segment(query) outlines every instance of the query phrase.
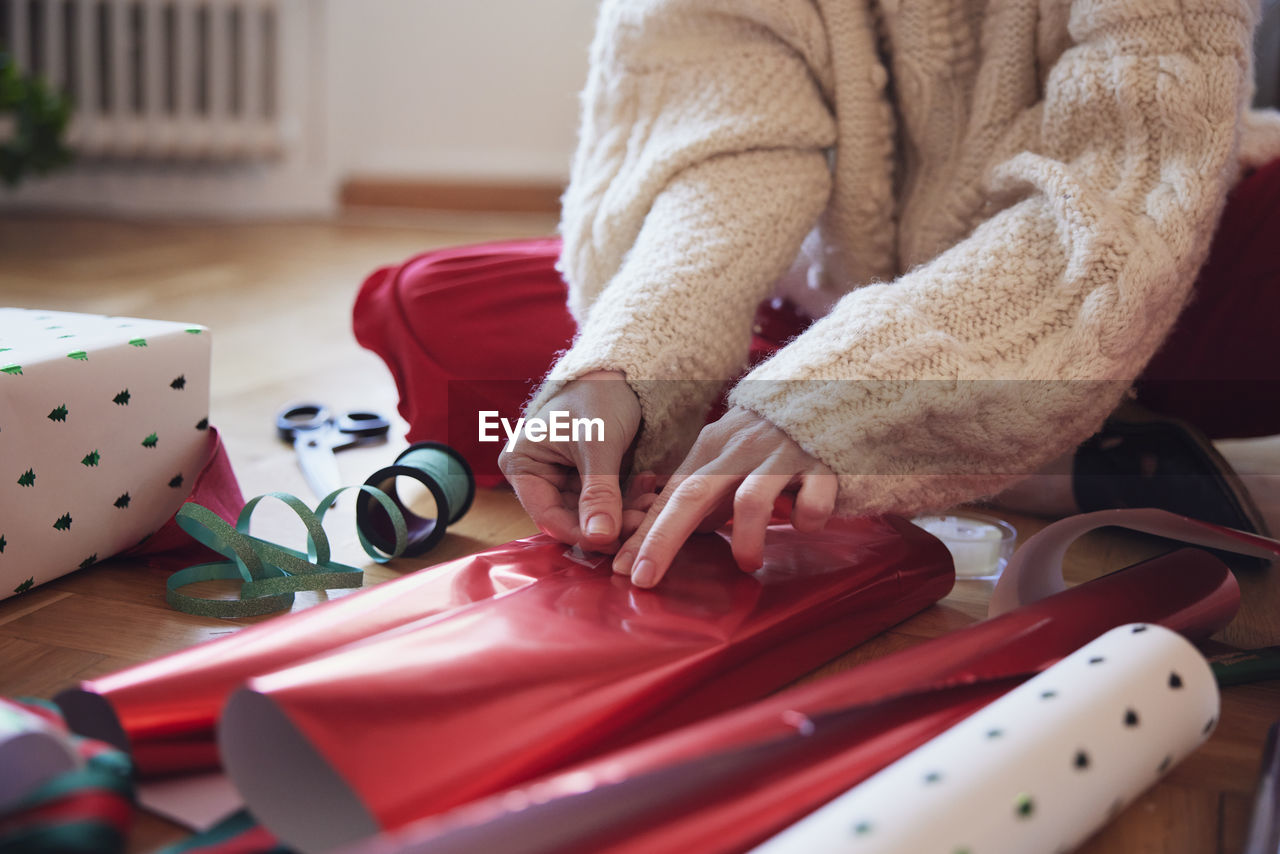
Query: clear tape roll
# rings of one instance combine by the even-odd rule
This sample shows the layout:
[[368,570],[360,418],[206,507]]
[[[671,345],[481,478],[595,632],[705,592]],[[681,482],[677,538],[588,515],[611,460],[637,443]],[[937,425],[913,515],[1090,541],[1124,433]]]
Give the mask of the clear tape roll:
[[913,519],[913,523],[939,538],[953,555],[957,578],[998,578],[1014,553],[1018,533],[1008,522],[981,514],[965,512],[959,513],[919,516]]

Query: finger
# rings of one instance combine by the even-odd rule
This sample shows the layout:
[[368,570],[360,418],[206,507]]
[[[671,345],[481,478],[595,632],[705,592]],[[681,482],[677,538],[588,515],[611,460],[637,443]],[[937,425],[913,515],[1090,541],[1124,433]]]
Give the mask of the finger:
[[579,525],[587,545],[596,546],[617,540],[620,532],[623,503],[619,474],[621,451],[603,443],[590,443],[581,446],[581,463],[580,468],[582,484],[578,501]]
[[732,518],[733,512],[733,495],[725,495],[716,506],[699,524],[696,530],[697,533],[710,533],[720,528]]
[[637,553],[647,531],[660,510],[659,502],[663,499],[660,493],[650,493],[630,501],[624,512],[624,530],[622,535],[625,539],[616,556],[613,565],[614,573],[629,575]]
[[508,479],[524,509],[542,532],[562,542],[572,544],[577,543],[579,538],[576,514],[564,506],[563,499],[557,485],[537,474],[509,474]]
[[735,492],[733,505],[732,552],[739,567],[745,571],[753,571],[763,565],[763,555],[766,532],[771,519],[775,501],[792,480],[794,475],[783,471],[769,471],[769,463],[745,478]]
[[657,493],[648,493],[637,497],[627,499],[624,503],[624,508],[622,518],[622,527],[619,537],[619,545],[615,552],[620,551],[624,541],[631,537],[640,526],[657,497]]
[[674,488],[673,484],[680,478],[694,472],[715,453],[707,452],[696,443],[689,454],[673,474],[666,477],[653,476],[652,481],[648,478],[653,472],[644,472],[636,478],[644,478],[643,485],[651,485],[662,491],[656,493],[642,520],[619,550],[613,563],[613,572],[624,575],[630,575],[645,534],[655,521],[663,503],[669,498]]
[[597,545],[591,545],[589,550],[595,554],[613,556],[621,546],[620,540],[615,540],[611,542]]
[[624,513],[629,510],[648,511],[657,499],[659,494],[651,492],[639,495],[629,498],[624,501]]
[[630,538],[639,528],[646,516],[646,511],[635,509],[628,509],[623,511],[621,538]]
[[653,471],[645,471],[632,476],[624,494],[624,506],[631,506],[630,502],[637,497],[648,494],[656,494],[658,490],[658,477]]
[[811,533],[823,529],[833,514],[838,491],[838,481],[835,474],[827,472],[808,473],[803,476],[791,515],[792,525],[796,530],[806,533]]
[[730,493],[740,481],[739,476],[718,474],[700,470],[693,474],[671,483],[655,503],[634,539],[643,535],[631,573],[633,583],[641,587],[653,587],[662,579],[680,548],[695,530],[704,517],[712,511],[724,496]]

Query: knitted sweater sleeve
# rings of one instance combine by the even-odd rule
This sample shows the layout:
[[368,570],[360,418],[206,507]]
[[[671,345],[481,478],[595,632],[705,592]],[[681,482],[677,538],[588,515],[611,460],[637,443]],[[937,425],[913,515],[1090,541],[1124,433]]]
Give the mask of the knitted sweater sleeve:
[[1247,97],[1251,19],[1244,4],[1208,1],[1101,3],[1077,0],[1070,13],[1071,44],[1050,69],[1041,102],[1025,117],[1031,144],[996,167],[992,189],[999,211],[948,251],[892,282],[864,287],[845,296],[829,314],[738,384],[729,399],[769,419],[839,475],[838,510],[847,513],[933,509],[989,495],[1073,447],[1097,428],[1156,350],[1186,301],[1234,171],[1241,106]]
[[569,286],[569,304],[580,329],[574,344],[559,360],[528,407],[533,412],[567,382],[595,369],[623,370],[641,402],[643,422],[635,463],[642,468],[669,465],[690,444],[714,395],[744,368],[755,307],[789,264],[826,203],[831,181],[825,153],[835,140],[835,124],[827,101],[830,85],[826,39],[820,15],[809,0],[609,0],[601,5],[588,82],[582,97],[582,124],[562,214],[563,251],[559,267]]

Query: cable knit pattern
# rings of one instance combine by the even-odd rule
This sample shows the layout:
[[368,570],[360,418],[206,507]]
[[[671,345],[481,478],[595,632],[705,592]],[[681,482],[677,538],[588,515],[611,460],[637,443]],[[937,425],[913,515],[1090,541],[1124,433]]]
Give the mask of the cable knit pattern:
[[698,427],[713,390],[743,369],[754,307],[790,265],[811,229],[822,247],[820,269],[808,279],[838,298],[830,313],[736,385],[729,399],[769,419],[840,476],[839,510],[844,513],[935,509],[994,492],[1083,440],[1097,427],[1155,351],[1185,302],[1227,192],[1242,166],[1280,152],[1280,123],[1244,112],[1252,90],[1250,41],[1257,10],[1232,0],[1043,0],[818,0],[621,0],[603,3],[583,105],[581,137],[564,203],[562,262],[581,333],[530,405],[534,409],[569,380],[600,367],[623,370],[640,397],[645,420],[636,463],[647,466],[678,459]]

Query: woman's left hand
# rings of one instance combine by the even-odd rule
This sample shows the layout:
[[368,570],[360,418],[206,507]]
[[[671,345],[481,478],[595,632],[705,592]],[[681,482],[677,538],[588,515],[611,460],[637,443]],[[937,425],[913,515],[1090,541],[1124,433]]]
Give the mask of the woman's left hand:
[[735,407],[715,422],[704,427],[688,455],[651,506],[637,531],[620,547],[613,564],[615,572],[631,576],[634,585],[651,588],[661,580],[681,546],[691,534],[732,516],[732,551],[739,567],[748,572],[762,566],[765,534],[773,512],[775,499],[785,491],[797,491],[792,517],[793,527],[806,533],[821,530],[833,513],[838,483],[832,470],[810,455],[773,424],[749,410]]

